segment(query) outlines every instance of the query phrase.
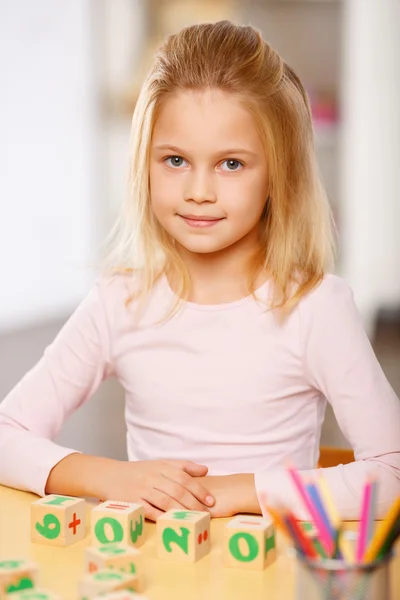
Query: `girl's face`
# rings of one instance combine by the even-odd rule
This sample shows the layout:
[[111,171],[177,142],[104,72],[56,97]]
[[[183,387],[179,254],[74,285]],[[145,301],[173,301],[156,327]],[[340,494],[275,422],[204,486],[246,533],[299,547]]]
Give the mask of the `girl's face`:
[[163,101],[155,125],[151,144],[150,175],[151,203],[154,213],[160,224],[178,244],[190,252],[198,254],[214,253],[232,246],[257,247],[258,226],[268,195],[266,158],[262,143],[251,114],[231,95],[220,91],[208,90],[204,91],[186,91],[170,96]]

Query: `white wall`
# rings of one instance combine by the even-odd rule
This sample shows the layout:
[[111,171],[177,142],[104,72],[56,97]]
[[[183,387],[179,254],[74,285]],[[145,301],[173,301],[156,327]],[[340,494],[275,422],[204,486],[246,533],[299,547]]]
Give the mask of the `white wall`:
[[8,0],[0,2],[0,49],[2,78],[0,100],[1,147],[0,152],[0,200],[1,206],[0,229],[0,330],[12,329],[69,313],[89,287],[92,279],[91,264],[94,258],[94,247],[98,240],[98,226],[99,214],[96,210],[96,193],[95,162],[97,105],[92,50],[90,0]]
[[400,0],[347,0],[344,4],[343,101],[343,138],[341,180],[342,195],[343,255],[344,274],[352,286],[368,332],[373,331],[376,309],[398,307],[400,300],[400,189],[399,185],[400,139]]

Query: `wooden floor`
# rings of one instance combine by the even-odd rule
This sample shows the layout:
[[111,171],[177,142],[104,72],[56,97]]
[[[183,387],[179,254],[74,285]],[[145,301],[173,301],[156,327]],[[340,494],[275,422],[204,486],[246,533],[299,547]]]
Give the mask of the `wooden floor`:
[[[104,383],[89,401],[74,415],[68,420],[57,440],[61,444],[79,449],[84,452],[104,455],[121,459],[126,458],[126,446],[124,416],[124,402],[123,391],[116,381],[111,380]],[[52,341],[63,323],[57,322],[34,328],[0,336],[0,355],[1,359],[0,376],[0,401],[23,375],[40,357],[45,347]],[[392,319],[381,319],[377,328],[373,343],[376,354],[388,379],[400,398],[400,320]],[[349,447],[340,431],[330,407],[328,406],[321,439],[321,445]]]

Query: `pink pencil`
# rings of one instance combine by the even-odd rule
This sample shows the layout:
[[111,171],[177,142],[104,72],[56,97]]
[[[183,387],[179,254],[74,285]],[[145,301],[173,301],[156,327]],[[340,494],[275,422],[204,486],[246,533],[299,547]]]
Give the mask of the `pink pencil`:
[[289,466],[288,471],[304,503],[312,518],[319,533],[320,541],[328,555],[331,556],[334,551],[335,544],[330,532],[322,517],[308,495],[300,476],[297,470],[293,467]]
[[359,532],[357,540],[356,551],[356,562],[362,562],[366,549],[372,537],[373,521],[375,511],[376,495],[376,487],[377,483],[373,480],[370,480],[365,484],[362,502],[360,515]]

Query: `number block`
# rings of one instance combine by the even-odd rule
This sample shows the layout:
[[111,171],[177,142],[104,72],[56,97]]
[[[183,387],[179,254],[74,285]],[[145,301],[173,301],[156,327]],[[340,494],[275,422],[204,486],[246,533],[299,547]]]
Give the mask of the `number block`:
[[53,495],[49,495],[32,503],[31,508],[31,541],[58,546],[67,546],[83,539],[86,535],[86,503],[84,499],[66,496]]
[[6,594],[13,593],[13,599],[15,593],[19,591],[33,589],[37,583],[38,568],[36,564],[30,560],[20,559],[0,560],[0,600],[6,597]]
[[43,588],[35,588],[33,589],[14,593],[7,598],[14,600],[61,600],[61,596]]
[[223,552],[224,565],[228,567],[236,567],[250,569],[257,569],[261,570],[272,563],[276,558],[275,537],[275,529],[270,519],[256,516],[238,515],[227,523],[225,527],[224,545]]
[[196,561],[210,552],[210,513],[203,511],[190,511],[170,510],[157,519],[157,538],[158,556],[161,558],[168,558],[181,561]]
[[145,596],[131,592],[127,591],[118,591],[102,594],[95,596],[95,600],[146,600]]
[[78,592],[80,600],[90,600],[99,594],[103,594],[110,591],[124,590],[133,592],[137,590],[138,584],[138,577],[134,574],[129,574],[113,569],[103,569],[86,575],[80,582],[78,588]]
[[112,543],[122,543],[138,547],[142,545],[144,541],[144,508],[141,504],[111,501],[107,501],[98,505],[92,510],[91,519],[91,537],[93,545],[100,545]]
[[116,569],[127,573],[136,574],[140,579],[140,562],[141,556],[140,551],[133,547],[122,544],[104,544],[106,545],[95,547],[90,547],[86,549],[85,558],[85,568],[86,572],[90,573],[107,568]]

